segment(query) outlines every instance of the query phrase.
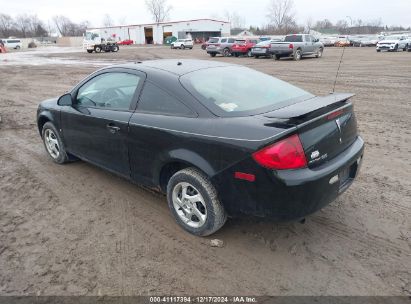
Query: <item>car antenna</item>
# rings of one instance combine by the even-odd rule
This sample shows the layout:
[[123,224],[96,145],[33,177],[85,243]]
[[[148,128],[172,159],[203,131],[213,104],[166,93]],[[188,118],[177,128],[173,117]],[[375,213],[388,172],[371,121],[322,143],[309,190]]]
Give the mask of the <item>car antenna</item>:
[[335,91],[335,89],[337,81],[339,74],[340,69],[344,54],[346,46],[345,44],[344,44],[342,53],[340,59],[336,74],[334,83],[332,93],[336,92]]

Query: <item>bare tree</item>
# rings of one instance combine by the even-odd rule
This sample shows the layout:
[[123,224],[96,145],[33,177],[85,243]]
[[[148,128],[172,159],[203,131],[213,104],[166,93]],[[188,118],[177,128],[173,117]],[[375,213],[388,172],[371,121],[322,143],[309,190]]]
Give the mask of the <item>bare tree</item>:
[[309,34],[311,30],[313,27],[314,23],[312,17],[310,17],[306,20],[305,27],[305,32]]
[[270,21],[270,25],[276,29],[278,33],[283,34],[288,34],[292,30],[297,27],[295,19],[294,6],[293,0],[271,0],[268,7],[268,12],[267,17]]
[[58,32],[63,36],[80,36],[84,33],[87,28],[89,24],[87,21],[77,24],[71,21],[70,19],[65,16],[62,15],[58,15],[53,17],[53,21],[56,27]]
[[172,8],[173,7],[167,4],[167,0],[145,0],[145,3],[148,10],[152,16],[155,22],[157,23],[165,21],[169,16],[169,14]]
[[114,25],[114,21],[113,20],[109,14],[105,14],[103,18],[103,19],[102,23],[104,27],[110,27]]
[[245,27],[246,21],[244,16],[240,16],[237,12],[234,12],[230,13],[229,11],[225,10],[224,15],[224,19],[226,19],[229,23],[230,21],[231,28],[239,29],[243,29]]
[[4,14],[0,14],[0,30],[1,36],[6,37],[12,36],[11,35],[14,29],[14,23],[13,18],[9,15]]
[[22,36],[22,37],[26,38],[28,35],[29,30],[30,32],[30,18],[28,15],[24,14],[22,15],[18,15],[15,20],[16,25],[17,29],[21,32]]

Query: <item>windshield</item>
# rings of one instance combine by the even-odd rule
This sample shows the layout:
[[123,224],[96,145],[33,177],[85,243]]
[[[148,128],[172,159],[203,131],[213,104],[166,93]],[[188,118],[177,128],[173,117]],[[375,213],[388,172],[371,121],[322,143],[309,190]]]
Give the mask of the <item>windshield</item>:
[[267,41],[263,41],[258,43],[256,46],[265,46],[269,45],[272,41],[268,40]]
[[313,95],[303,90],[292,85],[263,73],[245,67],[235,66],[221,67],[199,70],[186,74],[181,77],[182,84],[201,102],[215,114],[221,116],[240,116],[260,114],[272,110],[303,100],[313,97]]
[[218,43],[219,39],[220,38],[210,38],[208,42],[209,43]]
[[287,42],[302,42],[303,40],[302,41],[302,36],[300,35],[289,35],[291,36],[286,36],[284,41]]
[[388,37],[384,37],[383,40],[400,40],[401,37],[397,36],[386,36]]

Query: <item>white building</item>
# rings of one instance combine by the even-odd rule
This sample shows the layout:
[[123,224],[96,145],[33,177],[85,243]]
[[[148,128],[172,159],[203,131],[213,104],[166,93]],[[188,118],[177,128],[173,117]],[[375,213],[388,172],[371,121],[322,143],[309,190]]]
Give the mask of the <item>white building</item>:
[[165,22],[158,23],[118,26],[95,28],[91,28],[86,31],[98,32],[101,37],[106,39],[109,37],[116,41],[129,39],[134,41],[134,44],[163,44],[165,38],[171,36],[178,38],[192,38],[193,40],[197,38],[204,40],[214,36],[230,36],[230,24],[229,22],[210,19],[196,19],[194,20]]

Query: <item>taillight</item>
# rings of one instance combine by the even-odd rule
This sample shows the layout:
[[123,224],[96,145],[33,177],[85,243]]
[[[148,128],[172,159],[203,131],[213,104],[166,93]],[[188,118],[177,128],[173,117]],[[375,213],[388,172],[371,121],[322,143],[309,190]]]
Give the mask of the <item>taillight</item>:
[[294,135],[284,139],[272,145],[266,147],[254,153],[253,152],[253,157],[256,162],[262,166],[271,169],[276,169],[280,170],[289,169],[296,169],[306,167],[307,163],[302,145],[298,135],[294,133]]
[[294,47],[294,45],[293,44],[289,44],[289,49],[293,49]]

